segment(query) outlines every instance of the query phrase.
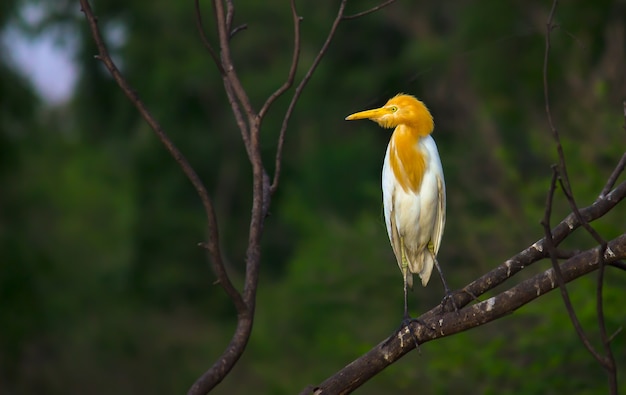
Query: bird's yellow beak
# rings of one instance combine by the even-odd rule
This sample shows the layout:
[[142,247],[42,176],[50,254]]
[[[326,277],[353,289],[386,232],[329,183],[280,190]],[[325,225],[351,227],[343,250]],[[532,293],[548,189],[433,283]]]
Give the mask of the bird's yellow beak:
[[369,119],[374,120],[383,116],[391,113],[391,109],[384,107],[375,109],[367,110],[355,113],[350,115],[345,118],[345,120],[352,120]]

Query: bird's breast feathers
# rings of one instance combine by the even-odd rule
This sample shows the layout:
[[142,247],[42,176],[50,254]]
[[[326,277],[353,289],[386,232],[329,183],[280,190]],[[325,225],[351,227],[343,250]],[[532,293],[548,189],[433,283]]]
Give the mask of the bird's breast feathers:
[[427,168],[427,164],[430,154],[422,145],[413,133],[406,128],[399,126],[394,132],[390,141],[387,153],[389,164],[398,183],[406,193],[419,193],[424,175]]

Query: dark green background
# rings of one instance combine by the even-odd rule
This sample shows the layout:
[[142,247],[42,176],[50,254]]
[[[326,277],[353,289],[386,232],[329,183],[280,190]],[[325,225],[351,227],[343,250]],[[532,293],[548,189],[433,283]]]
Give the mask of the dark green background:
[[[382,159],[390,133],[369,122],[347,123],[342,119],[352,112],[381,104],[399,91],[416,95],[432,109],[448,192],[448,218],[439,258],[451,286],[457,289],[542,237],[541,218],[556,153],[544,110],[542,73],[545,25],[551,1],[478,0],[449,2],[400,1],[378,13],[342,23],[328,53],[299,100],[287,133],[282,181],[266,224],[256,322],[248,348],[236,368],[213,393],[293,394],[324,379],[384,339],[399,325],[402,313],[402,280],[385,233],[379,184]],[[0,68],[0,394],[182,394],[223,351],[236,324],[233,306],[215,281],[204,252],[195,245],[207,237],[202,205],[189,182],[93,55],[97,53],[77,1],[3,0],[0,24],[20,24],[25,34],[71,37],[78,42],[79,83],[70,101],[52,106],[39,99],[23,75],[3,57]],[[112,0],[93,4],[106,36],[122,38],[110,46],[126,77],[203,179],[215,201],[226,264],[236,285],[242,284],[252,174],[218,74],[195,29],[192,2],[156,0],[151,2]],[[422,346],[421,355],[411,353],[356,391],[361,394],[527,394],[606,394],[606,375],[580,343],[555,292],[494,323]],[[564,1],[557,10],[549,75],[554,119],[562,137],[574,193],[581,207],[593,202],[625,149],[623,101],[626,96],[626,3],[622,1]],[[231,42],[240,77],[256,108],[285,79],[291,57],[292,28],[288,1],[238,1],[235,24],[248,24]],[[322,44],[336,10],[338,1],[299,1],[298,10],[303,17],[301,77]],[[570,285],[575,308],[595,346],[599,346],[595,307],[594,273]],[[611,333],[625,325],[623,273],[608,268],[605,292],[607,330]],[[277,135],[288,100],[281,97],[265,120],[262,132],[264,158],[271,172]],[[444,292],[436,275],[427,288],[417,287],[409,300],[414,316],[438,304]],[[594,225],[607,240],[624,232],[625,208],[619,207]],[[622,391],[626,391],[626,343],[622,332],[613,343]],[[46,16],[36,27],[20,20],[18,10],[28,4],[43,7]],[[565,245],[582,250],[595,244],[580,230]],[[570,211],[558,190],[553,217],[554,224]],[[216,44],[210,4],[202,1],[208,31]],[[376,4],[372,1],[352,1],[347,13],[356,13]],[[543,261],[521,273],[513,282],[549,267]]]

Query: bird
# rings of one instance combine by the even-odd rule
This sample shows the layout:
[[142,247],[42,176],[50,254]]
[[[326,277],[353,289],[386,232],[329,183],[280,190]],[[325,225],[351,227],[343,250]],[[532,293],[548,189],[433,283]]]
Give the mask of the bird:
[[407,290],[413,286],[413,273],[420,277],[422,285],[426,286],[430,279],[433,266],[437,268],[447,296],[451,294],[436,257],[439,250],[446,219],[446,190],[442,165],[435,141],[431,135],[434,129],[434,119],[425,104],[412,95],[400,93],[387,101],[382,107],[354,113],[344,118],[349,121],[367,119],[375,122],[383,128],[395,128],[388,144],[382,170],[382,190],[385,222],[390,243],[403,277],[404,293],[404,320],[410,320],[407,299]]

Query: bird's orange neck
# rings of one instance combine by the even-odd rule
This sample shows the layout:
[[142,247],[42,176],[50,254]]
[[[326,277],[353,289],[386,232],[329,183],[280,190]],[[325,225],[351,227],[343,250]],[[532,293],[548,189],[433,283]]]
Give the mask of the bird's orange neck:
[[418,145],[419,139],[428,135],[432,130],[432,126],[428,133],[421,133],[418,128],[406,126],[401,124],[394,130],[389,145],[389,160],[393,173],[405,192],[411,191],[415,193],[419,192],[426,168],[426,161],[425,154],[420,150]]

